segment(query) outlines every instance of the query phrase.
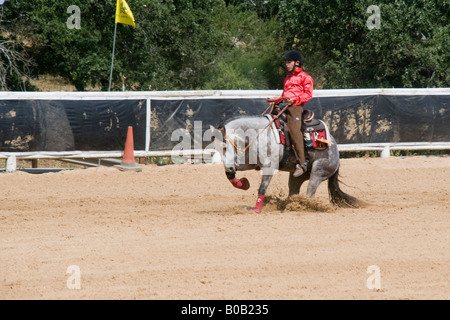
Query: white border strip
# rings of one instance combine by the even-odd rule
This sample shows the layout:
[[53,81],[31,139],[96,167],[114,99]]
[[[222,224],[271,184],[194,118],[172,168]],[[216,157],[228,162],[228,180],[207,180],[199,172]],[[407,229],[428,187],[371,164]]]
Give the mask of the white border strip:
[[[188,99],[260,99],[282,95],[282,90],[208,90],[194,91],[142,91],[110,92],[66,92],[62,91],[50,92],[0,92],[0,100],[110,100],[133,99],[179,100]],[[389,89],[318,89],[313,91],[313,97],[334,97],[353,96],[376,95],[450,95],[450,88],[433,88],[399,89],[391,88]]]
[[[30,160],[35,159],[75,159],[82,158],[86,159],[93,158],[119,158],[123,157],[123,151],[65,151],[61,152],[41,151],[37,152],[0,152],[0,159],[6,159],[13,155],[18,159]],[[356,144],[338,144],[338,150],[341,152],[364,151],[383,151],[387,147],[391,150],[450,150],[450,142],[435,142],[423,143],[406,142],[402,143],[378,143]],[[161,157],[184,156],[202,156],[206,155],[210,156],[216,152],[214,149],[189,149],[185,150],[152,151],[134,150],[134,157]]]

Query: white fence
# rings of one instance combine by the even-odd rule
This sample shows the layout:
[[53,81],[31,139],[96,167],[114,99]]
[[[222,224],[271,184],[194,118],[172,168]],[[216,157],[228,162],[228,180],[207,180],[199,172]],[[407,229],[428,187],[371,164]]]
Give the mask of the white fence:
[[[450,142],[432,142],[428,143],[377,143],[355,144],[338,144],[339,152],[380,151],[380,156],[384,157],[388,157],[391,151],[396,151],[401,150],[405,151],[430,150],[450,150]],[[50,159],[89,159],[112,158],[123,158],[123,151],[65,151],[61,152],[42,151],[38,152],[0,152],[0,159],[7,159],[13,155],[18,159],[27,160]],[[138,158],[151,157],[197,157],[210,158],[216,153],[214,149],[194,149],[190,150],[151,151],[134,150],[134,156]]]

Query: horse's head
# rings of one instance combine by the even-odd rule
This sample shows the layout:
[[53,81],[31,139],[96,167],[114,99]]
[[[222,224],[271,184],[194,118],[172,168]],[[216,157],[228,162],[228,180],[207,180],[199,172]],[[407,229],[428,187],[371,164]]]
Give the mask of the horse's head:
[[234,187],[245,190],[248,190],[250,186],[248,179],[244,178],[238,179],[234,176],[236,175],[237,157],[236,143],[233,141],[234,137],[230,134],[227,134],[225,126],[218,129],[211,126],[210,128],[215,150],[220,154],[223,164],[224,164],[226,176]]
[[226,130],[224,126],[217,129],[212,126],[210,126],[211,133],[215,149],[220,155],[226,171],[228,177],[232,176],[234,177],[236,171],[237,153],[230,136],[227,135]]

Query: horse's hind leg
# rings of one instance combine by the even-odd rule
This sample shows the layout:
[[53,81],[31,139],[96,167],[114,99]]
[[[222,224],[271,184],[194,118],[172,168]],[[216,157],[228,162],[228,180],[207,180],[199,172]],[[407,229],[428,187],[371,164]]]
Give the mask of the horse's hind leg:
[[315,198],[315,194],[317,190],[318,187],[322,181],[326,180],[327,179],[321,176],[322,175],[312,174],[309,181],[307,191],[307,193],[306,193],[309,198]]
[[293,172],[290,172],[289,176],[289,180],[288,184],[289,188],[289,196],[295,195],[300,193],[300,189],[302,184],[310,177],[306,175],[307,173],[297,178],[293,176]]
[[260,188],[259,188],[257,201],[255,206],[253,209],[253,211],[257,213],[261,213],[262,209],[263,202],[265,194],[267,190],[269,184],[273,176],[272,174],[268,175],[262,175],[262,178]]

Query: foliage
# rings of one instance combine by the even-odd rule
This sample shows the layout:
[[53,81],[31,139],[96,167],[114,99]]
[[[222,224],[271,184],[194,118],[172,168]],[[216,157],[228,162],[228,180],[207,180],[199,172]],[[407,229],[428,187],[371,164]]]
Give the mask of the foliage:
[[448,0],[422,1],[391,1],[383,0],[377,1],[381,19],[380,28],[369,29],[367,22],[372,14],[366,12],[372,2],[362,0],[349,1],[339,0],[285,0],[280,3],[281,20],[289,42],[304,52],[308,61],[314,61],[310,73],[322,79],[326,88],[389,87],[436,87],[449,86],[450,80],[448,69],[450,65],[449,54],[450,31],[448,21],[450,14]]
[[25,90],[32,87],[29,82],[28,71],[32,63],[25,53],[22,43],[13,37],[9,36],[4,37],[0,35],[0,90],[3,91],[20,89]]
[[246,11],[252,11],[256,13],[261,18],[265,19],[269,19],[274,17],[278,14],[279,6],[279,0],[225,0],[226,4],[229,5],[239,6]]
[[258,18],[256,13],[251,11],[244,11],[239,7],[229,6],[221,14],[216,16],[213,22],[213,29],[221,32],[224,42],[223,49],[215,54],[214,63],[207,71],[204,87],[206,89],[260,89],[279,88],[283,82],[284,72],[280,67],[282,63],[281,57],[285,43],[276,36],[276,24],[274,20],[264,21]]
[[9,33],[7,29],[3,25],[3,12],[0,12],[0,90],[4,91],[11,90],[16,90],[20,89],[24,90],[32,88],[29,82],[30,67],[32,66],[32,62],[26,53],[25,47],[21,40],[16,35]]
[[[183,0],[154,0],[145,4],[147,10],[140,10],[138,5],[134,11],[136,22],[140,25],[134,30],[128,28],[118,35],[117,47],[130,49],[125,53],[117,53],[121,58],[123,72],[129,74],[137,84],[138,89],[170,90],[211,89],[265,89],[270,87],[273,74],[277,74],[279,68],[270,63],[275,55],[282,52],[284,43],[276,41],[270,34],[272,25],[263,23],[253,12],[241,11],[232,6],[225,6],[223,2],[218,0],[201,1]],[[260,72],[254,72],[255,68]]]
[[[136,21],[136,30],[127,25],[117,24],[117,31],[113,81],[117,90],[121,85],[119,77],[121,73],[126,75],[130,90],[167,90],[212,88],[218,89],[237,88],[256,88],[263,89],[269,87],[273,66],[270,62],[278,49],[280,53],[283,49],[283,42],[274,41],[266,27],[253,12],[242,12],[232,6],[227,6],[220,0],[128,0],[129,4]],[[102,89],[106,90],[109,78],[114,27],[115,1],[75,0],[64,0],[56,2],[45,0],[38,2],[12,2],[6,10],[12,22],[10,29],[34,41],[33,55],[38,65],[38,73],[49,73],[62,76],[73,82],[78,90],[83,90],[88,86],[101,85]],[[81,12],[81,29],[69,29],[65,24],[70,15],[65,12],[70,5],[78,5]],[[238,52],[235,41],[242,43],[249,49]],[[225,23],[227,18],[232,18],[233,24]],[[261,50],[273,56],[261,56]],[[234,58],[239,54],[239,62]],[[224,77],[219,76],[225,71]]]
[[[33,43],[31,54],[35,59],[38,66],[37,73],[48,73],[62,76],[70,80],[78,90],[83,90],[88,85],[95,85],[100,81],[104,87],[111,56],[110,49],[112,37],[106,37],[106,35],[112,34],[114,26],[103,22],[113,19],[114,5],[108,1],[100,1],[90,0],[86,1],[76,0],[65,0],[59,1],[43,0],[38,2],[30,2],[16,1],[8,3],[5,8],[11,22],[10,27],[11,32],[29,40]],[[68,29],[66,22],[70,16],[67,12],[67,8],[72,5],[80,6],[81,13],[81,29]]]

